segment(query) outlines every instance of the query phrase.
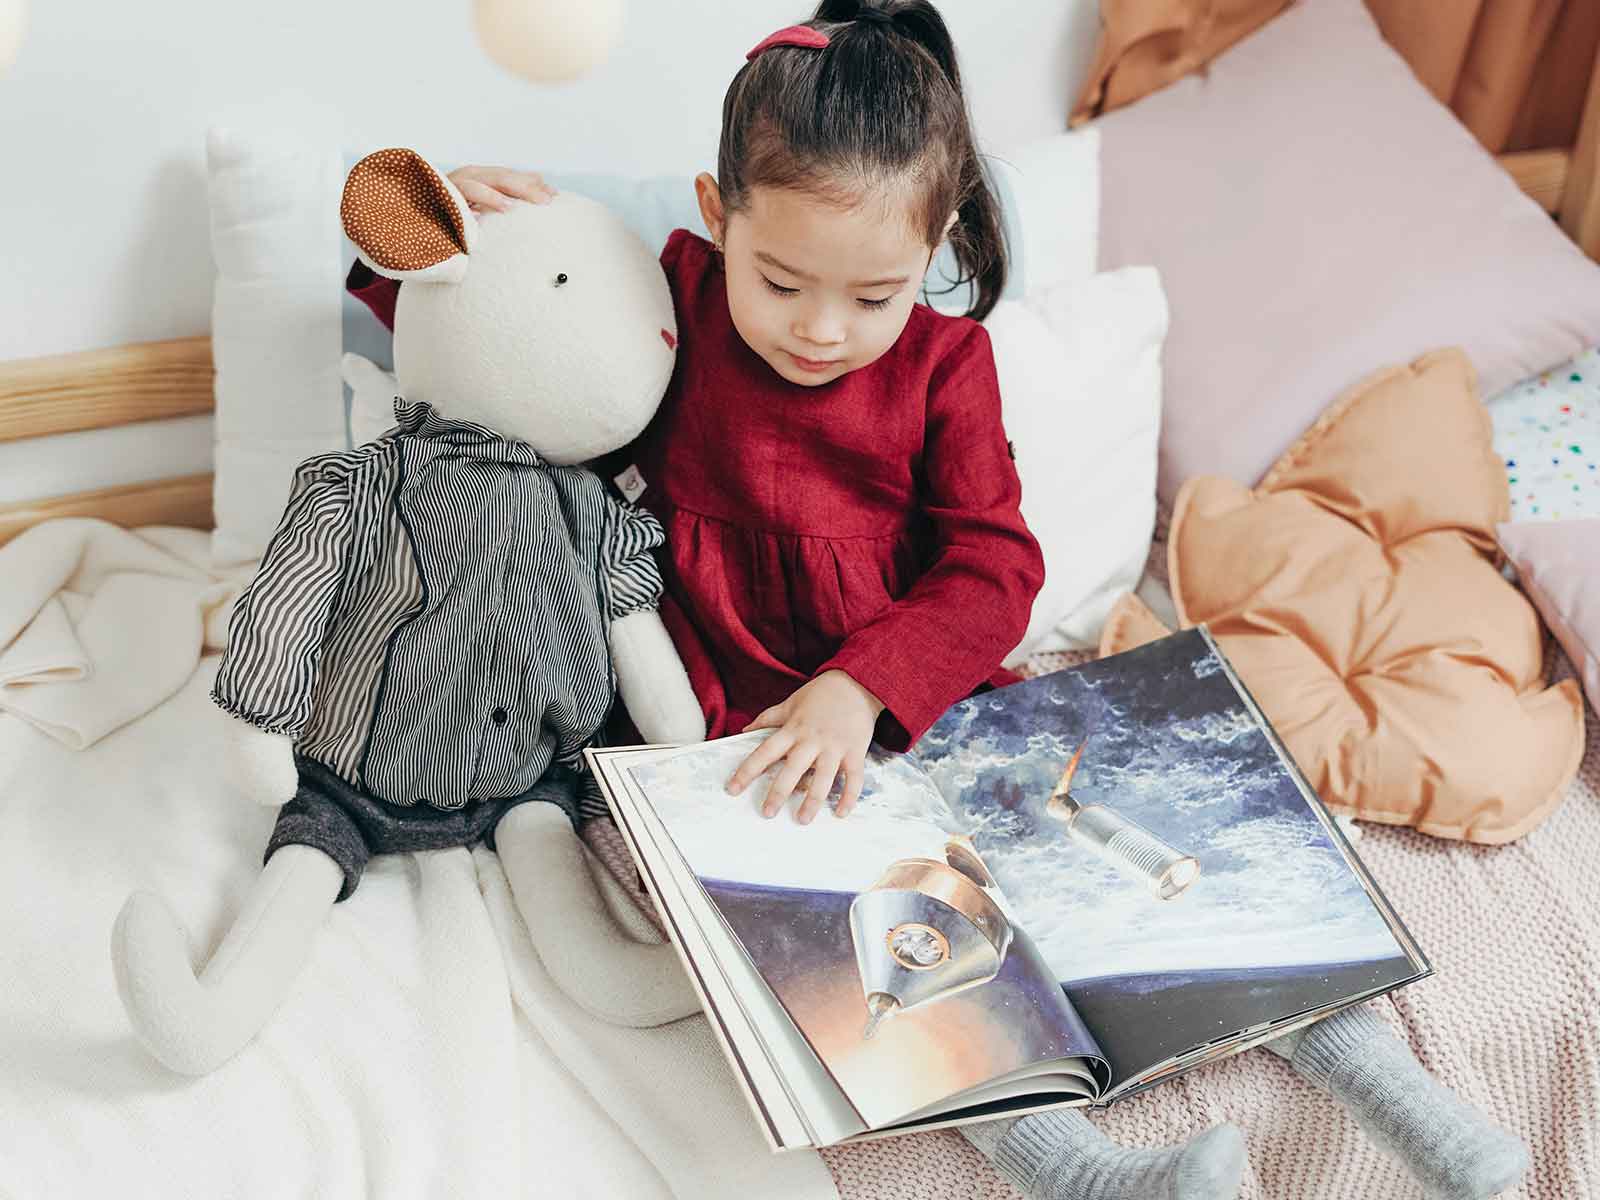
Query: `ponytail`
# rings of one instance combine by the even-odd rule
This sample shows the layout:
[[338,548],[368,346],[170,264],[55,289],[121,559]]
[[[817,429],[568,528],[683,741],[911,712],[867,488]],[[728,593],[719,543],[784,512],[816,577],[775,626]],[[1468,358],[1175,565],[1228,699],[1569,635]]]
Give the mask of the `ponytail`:
[[975,148],[969,147],[967,160],[962,167],[962,187],[956,222],[948,236],[961,273],[954,287],[970,284],[975,294],[967,315],[981,321],[991,312],[1004,290],[1007,276],[1007,256],[1000,205]]
[[739,212],[753,186],[801,188],[844,201],[850,199],[840,180],[887,182],[910,176],[920,185],[916,218],[928,246],[937,247],[952,211],[957,219],[947,235],[961,274],[950,290],[970,284],[974,298],[967,315],[980,320],[989,314],[1005,286],[1007,257],[999,205],[978,154],[961,86],[956,51],[944,22],[930,0],[822,0],[808,25],[826,34],[830,44],[824,50],[778,47],[757,55],[737,74],[726,95],[717,176],[725,207]]

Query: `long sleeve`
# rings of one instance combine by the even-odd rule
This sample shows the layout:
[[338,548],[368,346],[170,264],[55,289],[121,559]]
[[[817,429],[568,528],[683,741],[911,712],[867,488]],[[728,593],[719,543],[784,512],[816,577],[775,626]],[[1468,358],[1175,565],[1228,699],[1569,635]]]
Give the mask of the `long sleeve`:
[[353,262],[345,283],[346,290],[370,309],[375,317],[389,330],[393,331],[395,307],[401,282],[377,274],[358,259]]
[[987,333],[977,325],[951,352],[930,380],[924,450],[918,482],[922,509],[933,529],[933,558],[924,573],[897,602],[852,635],[817,672],[842,669],[886,704],[878,739],[894,750],[908,747],[950,706],[988,679],[1023,637],[1033,601],[1044,581],[1041,551],[1019,514],[1021,488],[1002,425],[999,388]]
[[351,496],[344,472],[323,470],[323,465],[346,456],[330,455],[303,463],[284,515],[266,551],[256,577],[238,601],[230,621],[228,646],[211,695],[214,701],[230,713],[268,731],[297,737],[309,719],[326,630],[343,581],[351,538]]

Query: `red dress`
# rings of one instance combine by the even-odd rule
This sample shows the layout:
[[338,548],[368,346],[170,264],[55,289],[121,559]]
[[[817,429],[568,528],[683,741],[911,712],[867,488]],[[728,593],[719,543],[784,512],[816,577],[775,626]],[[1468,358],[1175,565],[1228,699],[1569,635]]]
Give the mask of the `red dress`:
[[[635,446],[635,460],[647,486],[641,500],[665,525],[663,617],[707,716],[709,737],[733,733],[823,670],[842,669],[885,703],[876,738],[890,749],[905,749],[952,704],[989,680],[1009,680],[999,663],[1020,641],[1043,576],[1042,557],[1019,512],[1020,486],[1001,423],[1000,397],[987,333],[979,324],[916,306],[898,342],[876,362],[816,388],[790,384],[745,345],[731,322],[720,261],[706,240],[679,229],[660,256],[674,295],[679,339],[676,370],[659,413]],[[349,286],[381,316],[392,313],[393,285],[364,272]]]

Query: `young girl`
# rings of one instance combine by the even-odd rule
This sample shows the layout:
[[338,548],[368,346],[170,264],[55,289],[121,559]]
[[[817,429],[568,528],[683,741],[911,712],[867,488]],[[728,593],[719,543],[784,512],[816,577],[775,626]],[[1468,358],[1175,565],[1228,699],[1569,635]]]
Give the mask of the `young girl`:
[[[927,0],[825,0],[809,22],[777,32],[753,49],[726,93],[717,172],[694,182],[709,241],[678,230],[661,253],[678,312],[678,367],[658,415],[634,449],[647,506],[667,528],[664,618],[706,712],[709,737],[760,728],[775,730],[727,782],[735,794],[776,764],[762,810],[773,817],[804,781],[797,819],[811,821],[841,776],[840,817],[855,804],[869,741],[905,749],[953,702],[999,677],[1001,660],[1020,640],[1043,573],[1040,552],[1018,513],[1020,487],[1002,427],[994,363],[982,325],[1004,283],[1006,267],[997,206],[974,146],[950,36]],[[1028,1196],[1098,1199],[1233,1197],[1244,1169],[1243,1139],[1228,1125],[1167,1151],[1118,1150],[1078,1113],[1054,1112],[964,1130]],[[1347,1097],[1373,1129],[1402,1128],[1417,1170],[1433,1185],[1447,1166],[1479,1188],[1440,1194],[1486,1196],[1477,1150],[1511,1153],[1475,1115],[1433,1107],[1449,1097],[1366,1012],[1314,1026],[1301,1053],[1336,1093],[1346,1068],[1376,1063],[1396,1085]],[[967,318],[942,317],[915,301],[934,252],[948,240],[977,297]],[[451,176],[471,205],[490,210],[550,196],[537,175],[473,166]],[[392,286],[356,266],[349,285],[382,316],[392,311]],[[1430,1121],[1445,1132],[1428,1142],[1417,1131]]]
[[[728,782],[735,794],[777,762],[763,812],[775,816],[803,776],[810,776],[797,819],[810,822],[840,775],[839,816],[853,808],[869,741],[904,750],[950,705],[989,680],[1012,681],[999,664],[1021,639],[1043,575],[1042,557],[1019,512],[1020,487],[1000,418],[1000,399],[987,334],[975,319],[948,319],[915,302],[935,250],[947,239],[977,292],[971,318],[983,318],[997,299],[1007,271],[998,210],[971,138],[952,45],[939,15],[927,2],[880,8],[829,0],[811,23],[774,34],[755,49],[727,92],[717,178],[703,173],[694,183],[710,241],[678,230],[660,256],[675,295],[679,334],[677,369],[658,416],[634,449],[647,506],[667,529],[665,621],[707,715],[709,737],[768,727],[775,731]],[[535,175],[468,167],[451,175],[469,203],[490,209],[548,194]],[[357,275],[352,288],[377,307],[391,283]]]

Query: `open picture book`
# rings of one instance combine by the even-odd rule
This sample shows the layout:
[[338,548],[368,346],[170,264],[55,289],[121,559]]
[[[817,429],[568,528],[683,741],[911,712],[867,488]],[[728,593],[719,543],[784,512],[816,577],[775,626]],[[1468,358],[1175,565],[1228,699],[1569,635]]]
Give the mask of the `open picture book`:
[[872,749],[858,806],[841,819],[830,805],[807,826],[795,820],[798,796],[774,819],[759,814],[771,771],[736,798],[723,785],[769,730],[689,746],[592,749],[586,755],[739,1080],[774,1150],[822,1145],[1063,1105],[1102,1105],[1430,973],[1427,962],[1203,626],[1125,653],[984,693],[955,705],[904,756]]

